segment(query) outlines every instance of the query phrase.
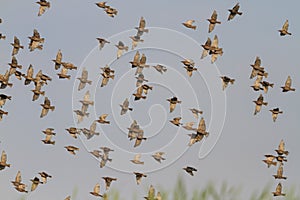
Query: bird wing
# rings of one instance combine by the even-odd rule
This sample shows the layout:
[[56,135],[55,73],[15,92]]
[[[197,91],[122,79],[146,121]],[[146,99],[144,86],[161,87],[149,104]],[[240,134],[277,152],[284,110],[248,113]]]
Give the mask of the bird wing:
[[288,20],[286,20],[282,28],[282,30],[288,31],[289,25],[289,24]]
[[104,121],[108,115],[109,114],[102,114],[99,118],[99,119]]
[[257,101],[262,102],[263,102],[264,99],[261,93],[260,95],[257,100]]
[[212,15],[211,18],[211,19],[216,20],[217,20],[217,14],[216,10],[214,10]]
[[211,47],[218,48],[218,39],[217,35],[215,35],[213,41],[211,45]]
[[83,101],[84,100],[85,101],[89,101],[90,99],[90,94],[89,90],[85,93]]
[[101,184],[97,183],[94,188],[94,192],[98,194],[100,193],[100,185]]
[[139,27],[140,29],[144,29],[146,24],[145,20],[142,16],[140,20]]
[[46,8],[46,6],[40,6],[39,9],[38,16],[40,16],[45,12]]
[[203,117],[200,119],[200,123],[199,121],[197,132],[204,133],[205,133],[206,129],[206,126],[204,118]]
[[292,81],[290,76],[289,75],[285,83],[286,88],[287,87],[291,87]]
[[140,62],[140,66],[141,64],[142,66],[146,64],[146,59],[147,59],[145,55],[146,54],[142,54],[141,58],[139,62]]
[[87,80],[88,78],[88,71],[84,68],[83,67],[82,73],[82,77],[80,78]]
[[46,139],[45,140],[49,142],[50,140],[51,142],[52,135],[46,135]]
[[90,131],[94,132],[96,129],[96,127],[97,125],[95,120],[91,125],[90,127]]
[[30,65],[27,71],[27,77],[33,77],[34,70],[32,65],[30,63]]
[[50,109],[47,109],[43,108],[41,113],[40,118],[44,117],[45,116],[46,116],[49,110]]
[[20,183],[22,182],[21,172],[19,170],[16,176],[15,181],[15,182]]
[[194,20],[188,20],[187,19],[186,24],[191,25],[196,21]]
[[2,151],[1,159],[1,163],[6,163],[7,159],[7,155],[6,155],[5,151]]
[[285,149],[285,144],[283,140],[281,140],[279,145],[278,148],[279,150],[284,151]]

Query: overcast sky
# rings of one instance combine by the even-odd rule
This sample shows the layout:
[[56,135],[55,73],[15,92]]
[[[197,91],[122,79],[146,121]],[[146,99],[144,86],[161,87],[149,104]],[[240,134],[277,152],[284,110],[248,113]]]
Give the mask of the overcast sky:
[[[233,186],[242,186],[245,198],[254,191],[262,189],[269,182],[274,190],[277,184],[272,175],[276,173],[277,168],[269,168],[261,161],[265,154],[274,154],[281,139],[285,141],[289,154],[288,161],[284,166],[284,174],[289,178],[283,182],[283,191],[294,185],[299,186],[299,137],[299,68],[300,64],[298,59],[300,30],[297,25],[299,4],[296,0],[288,3],[276,1],[240,1],[240,10],[244,13],[227,22],[228,10],[238,2],[234,1],[188,1],[123,1],[111,0],[106,3],[117,9],[119,13],[114,18],[110,17],[92,1],[67,0],[56,2],[51,0],[51,8],[38,18],[37,14],[39,7],[34,1],[25,0],[18,2],[3,0],[0,9],[0,33],[6,36],[6,40],[0,40],[0,73],[4,74],[11,60],[11,56],[13,37],[17,36],[24,47],[16,57],[23,67],[21,71],[25,73],[30,63],[34,66],[34,74],[40,70],[52,77],[52,81],[43,88],[56,109],[43,118],[39,118],[44,97],[32,102],[32,94],[33,84],[24,87],[24,83],[11,76],[12,88],[2,89],[0,93],[11,95],[12,99],[1,109],[9,112],[0,123],[0,151],[5,150],[11,167],[0,172],[0,196],[5,199],[19,199],[22,195],[14,189],[11,183],[19,169],[22,174],[23,183],[30,185],[30,180],[41,171],[46,171],[54,177],[45,185],[38,186],[37,190],[26,195],[26,199],[35,200],[63,199],[78,188],[77,199],[95,199],[89,193],[98,181],[101,185],[101,193],[105,192],[102,176],[118,177],[118,181],[112,183],[112,188],[119,190],[123,199],[131,199],[131,194],[137,193],[138,198],[142,200],[150,184],[170,191],[180,174],[183,178],[190,190],[204,187],[209,180],[219,185],[224,181]],[[153,88],[149,93],[146,100],[134,101],[131,95],[135,89],[134,71],[129,64],[137,49],[147,56],[147,62],[151,65],[164,64],[168,70],[163,76],[152,68],[144,69],[145,77]],[[172,118],[182,116],[182,122],[197,121],[188,109],[193,107],[201,109],[210,135],[205,141],[188,148],[188,131],[176,127],[169,122]],[[255,81],[249,79],[252,64],[256,56],[260,57],[265,68],[269,75],[267,80],[274,83],[274,88],[270,88],[269,93],[254,92],[250,86]],[[100,135],[88,140],[83,136],[76,140],[66,133],[65,129],[74,126],[80,128],[89,127],[93,120],[106,112],[112,124],[97,126]],[[201,44],[218,34],[219,44],[225,52],[214,64],[210,64],[210,58],[200,59],[202,51]],[[78,71],[69,71],[71,80],[59,80],[52,61],[60,48],[62,52],[64,61],[72,62],[78,67]],[[78,101],[88,89],[91,93],[96,105],[89,108],[90,116],[78,125],[73,110],[80,109],[81,105]],[[127,129],[134,119],[142,126],[148,140],[143,142],[139,147],[133,148],[134,142],[127,139]],[[114,160],[101,170],[98,161],[87,152],[101,146],[108,146],[116,150],[109,155]],[[135,29],[142,15],[150,32],[143,35],[144,42],[139,44],[135,50],[131,50],[131,36],[136,33]],[[43,51],[36,50],[29,52],[28,45],[33,29],[37,29],[45,41]],[[108,63],[116,73],[115,80],[110,80],[106,87],[100,88],[101,70]],[[93,84],[78,92],[78,78],[83,67],[87,69]],[[53,146],[44,145],[41,141],[44,137],[42,130],[52,126],[57,134],[53,138],[57,143]],[[188,77],[181,62],[185,58],[194,60],[198,69],[192,77]],[[253,116],[255,105],[252,101],[256,99],[262,93],[268,103],[256,116]],[[208,21],[214,9],[222,25],[217,25],[212,33],[208,33]],[[296,88],[296,92],[282,93],[280,88],[284,83],[288,75],[293,79],[292,86]],[[120,59],[116,59],[117,51],[115,44],[122,40],[130,49]],[[169,113],[167,98],[177,96],[182,102],[173,113]],[[226,75],[235,79],[235,84],[222,91],[220,75]],[[134,111],[120,117],[120,105],[126,97]],[[291,36],[280,37],[278,32],[287,18],[289,20]],[[150,155],[157,151],[165,151],[167,160],[160,165]],[[278,106],[284,112],[274,124],[269,110]],[[137,186],[132,171],[146,172],[148,177],[142,180],[142,184]],[[145,166],[136,166],[129,161],[137,153],[141,153]],[[81,148],[75,157],[62,148],[67,145],[73,145]],[[192,178],[181,169],[188,165],[197,168],[198,172]],[[181,23],[190,19],[195,19],[196,30],[187,29]],[[111,42],[100,51],[96,37],[103,37]]]

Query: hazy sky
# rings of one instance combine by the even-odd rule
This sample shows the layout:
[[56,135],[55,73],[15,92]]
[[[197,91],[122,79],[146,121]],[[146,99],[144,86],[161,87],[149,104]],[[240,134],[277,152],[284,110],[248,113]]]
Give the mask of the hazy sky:
[[[270,183],[275,190],[277,181],[271,176],[276,173],[276,168],[268,169],[262,161],[264,154],[273,154],[282,138],[286,144],[286,149],[290,151],[288,162],[284,166],[284,172],[288,179],[282,183],[284,190],[293,185],[299,186],[299,176],[300,160],[296,153],[300,151],[299,142],[299,91],[300,85],[297,55],[300,50],[298,43],[300,31],[297,25],[299,3],[295,0],[288,3],[280,1],[240,1],[242,16],[237,16],[231,21],[227,22],[228,10],[238,2],[234,1],[156,1],[137,0],[123,1],[112,0],[106,3],[119,11],[115,18],[111,18],[92,1],[67,0],[61,1],[51,1],[51,8],[40,17],[37,16],[39,6],[34,1],[24,0],[17,3],[5,0],[1,2],[0,13],[3,22],[0,26],[0,33],[6,36],[6,40],[0,40],[0,73],[4,74],[11,60],[13,36],[17,36],[24,47],[16,57],[23,67],[21,71],[25,73],[31,63],[36,73],[40,69],[54,79],[43,88],[56,109],[43,118],[39,118],[44,97],[40,97],[37,101],[31,102],[33,85],[24,86],[23,82],[11,77],[14,86],[0,92],[13,97],[2,109],[9,112],[0,123],[0,151],[5,150],[11,167],[0,172],[0,196],[5,199],[19,199],[22,195],[15,190],[10,182],[14,179],[18,169],[22,174],[23,182],[30,185],[30,180],[41,171],[46,171],[54,177],[45,185],[38,186],[37,190],[25,196],[27,200],[44,200],[63,199],[78,188],[77,199],[95,199],[89,193],[98,181],[101,185],[101,193],[105,192],[102,176],[118,177],[118,181],[112,183],[112,188],[119,190],[123,199],[131,199],[131,194],[137,193],[138,199],[142,199],[151,183],[170,191],[180,174],[191,190],[204,187],[208,181],[213,181],[219,185],[224,181],[233,186],[243,186],[243,191],[246,197]],[[146,55],[148,64],[163,64],[169,69],[163,76],[152,68],[144,69],[145,77],[153,87],[146,100],[134,102],[132,97],[135,87],[134,71],[129,64],[137,49]],[[210,134],[206,141],[194,145],[187,149],[189,131],[176,127],[169,122],[173,117],[182,116],[182,122],[197,121],[187,109],[197,107],[204,111],[204,116]],[[257,99],[261,92],[254,92],[250,86],[255,81],[249,79],[252,64],[256,56],[260,57],[269,76],[267,80],[275,84],[264,97],[269,104],[258,115],[253,115],[255,105],[252,101]],[[82,136],[76,140],[66,133],[65,129],[74,126],[88,128],[94,119],[105,112],[112,124],[97,126],[100,136],[87,140]],[[209,56],[200,61],[202,50],[200,45],[204,43],[208,37],[213,38],[215,34],[219,37],[219,45],[224,51],[223,56],[219,57],[215,64],[211,64]],[[59,80],[52,61],[55,57],[58,49],[62,50],[63,60],[74,63],[78,68],[77,72],[69,71],[72,80]],[[73,111],[82,105],[78,102],[89,89],[95,101],[95,106],[89,108],[90,116],[77,126]],[[133,148],[134,142],[127,139],[127,129],[135,118],[143,128],[148,139],[139,147]],[[116,150],[110,154],[113,161],[101,170],[98,161],[87,152],[105,145]],[[145,18],[149,33],[143,35],[144,42],[132,51],[130,36],[137,32],[132,28],[137,27],[141,16]],[[33,29],[37,29],[41,36],[45,38],[44,49],[29,52],[28,45]],[[100,68],[108,64],[116,71],[115,79],[110,81],[106,87],[100,88]],[[86,67],[94,84],[77,93],[78,81],[75,77],[80,76],[82,67]],[[44,145],[41,141],[45,136],[41,131],[52,126],[57,134],[53,138],[57,143],[53,146]],[[186,73],[181,62],[185,58],[193,59],[198,69],[190,79]],[[206,19],[210,17],[215,9],[222,25],[217,25],[212,33],[208,33],[208,23]],[[293,80],[296,92],[282,93],[280,88],[289,74]],[[183,102],[173,113],[169,113],[167,99],[175,95]],[[115,46],[120,40],[129,46],[129,51],[117,60]],[[134,111],[120,117],[120,105],[128,97]],[[234,85],[230,85],[224,93],[222,90],[220,75],[226,75],[236,80]],[[291,36],[280,37],[278,32],[287,18],[289,20]],[[165,151],[167,160],[160,165],[150,155],[157,151]],[[148,177],[143,180],[141,185],[137,186],[132,171],[147,172]],[[274,123],[268,110],[278,106],[284,113]],[[141,153],[145,166],[135,166],[130,161],[135,153]],[[186,29],[181,23],[189,19],[196,19],[197,30]],[[62,147],[73,144],[81,149],[76,156],[70,154]],[[112,42],[99,51],[96,37],[103,37]],[[188,165],[196,167],[198,171],[193,178],[181,169]],[[199,150],[202,146],[202,155],[210,154],[199,160]],[[218,140],[211,152],[209,151]]]

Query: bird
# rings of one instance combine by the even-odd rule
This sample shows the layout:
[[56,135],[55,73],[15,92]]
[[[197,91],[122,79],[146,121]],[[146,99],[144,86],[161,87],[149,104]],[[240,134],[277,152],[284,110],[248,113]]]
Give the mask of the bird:
[[11,62],[12,63],[7,63],[10,65],[9,74],[10,75],[14,74],[17,68],[22,69],[22,65],[19,65],[17,60],[15,56],[13,56]]
[[77,70],[78,67],[73,64],[74,63],[68,62],[61,62],[61,66],[62,64],[64,68],[71,70]]
[[193,125],[196,123],[194,122],[186,122],[188,123],[184,123],[186,124],[182,126],[184,129],[189,130],[195,130],[195,131],[198,129],[194,128],[193,129]]
[[146,24],[146,22],[143,16],[140,18],[139,25],[139,27],[135,27],[136,30],[137,28],[138,33],[137,31],[137,36],[142,36],[144,32],[145,33],[148,33],[149,31],[150,30],[145,28]]
[[1,33],[0,34],[0,41],[1,39],[5,40],[6,38],[6,36]]
[[86,84],[87,84],[91,85],[92,83],[92,81],[90,80],[88,80],[88,70],[87,72],[86,68],[83,68],[82,72],[81,77],[76,78],[80,81],[80,82],[78,86],[78,91],[79,91],[85,88]]
[[137,77],[134,77],[137,79],[136,86],[136,87],[140,87],[143,83],[144,82],[148,82],[147,78],[146,80],[143,74],[141,72],[140,75],[139,73]]
[[269,74],[265,72],[264,67],[261,66],[261,61],[260,57],[257,56],[255,60],[254,64],[249,65],[253,68],[251,73],[250,78],[251,79],[258,75],[260,72],[262,77],[263,75],[266,79],[268,75]]
[[195,66],[195,62],[191,59],[186,59],[180,62],[186,66]]
[[274,84],[272,83],[270,83],[266,81],[261,81],[263,82],[260,82],[262,86],[265,93],[269,92],[268,91],[269,86],[270,87],[273,88]]
[[169,109],[170,109],[170,113],[173,112],[176,107],[177,102],[178,103],[181,103],[183,101],[178,100],[178,98],[174,96],[174,97],[168,99],[166,100],[170,102]]
[[100,115],[98,120],[96,120],[98,123],[103,124],[110,124],[110,121],[106,121],[106,119],[108,115],[109,114],[104,114]]
[[275,178],[276,179],[287,179],[287,177],[283,176],[283,164],[280,163],[280,164],[277,170],[277,174],[272,176]]
[[133,163],[136,164],[142,164],[143,166],[144,162],[142,161],[140,161],[141,154],[137,154],[135,155],[133,160],[129,160]]
[[275,166],[277,165],[277,161],[276,163],[274,160],[276,157],[272,155],[265,155],[266,159],[262,161],[265,163],[266,163],[268,168],[272,165]]
[[10,83],[9,80],[10,77],[9,70],[6,70],[5,74],[4,75],[0,74],[0,82],[1,84],[0,89],[5,89],[7,86],[12,87],[13,85],[13,83]]
[[146,140],[148,139],[143,136],[143,132],[139,132],[137,135],[136,140],[134,146],[134,148],[140,145],[142,141],[142,140]]
[[205,121],[203,117],[202,116],[199,122],[197,130],[197,134],[204,135],[204,136],[208,136],[209,134],[210,133],[206,131],[206,126]]
[[122,55],[124,51],[128,51],[128,46],[125,46],[123,42],[122,41],[118,41],[120,42],[116,45],[114,45],[118,48],[117,53],[117,59],[119,59]]
[[160,64],[156,64],[158,65],[152,66],[154,69],[157,69],[155,70],[162,74],[167,71],[167,68],[164,66]]
[[29,85],[33,80],[34,82],[33,73],[34,75],[34,70],[32,65],[30,64],[27,70],[27,74],[24,74],[23,77],[25,78],[24,85]]
[[235,80],[236,79],[232,79],[226,76],[222,76],[220,77],[222,80],[222,88],[224,91],[227,87],[229,83],[234,84]]
[[18,54],[19,50],[20,49],[24,49],[24,45],[23,47],[20,43],[20,41],[15,35],[14,37],[14,43],[11,43],[12,47],[13,45],[12,56],[13,56]]
[[278,145],[278,149],[274,150],[276,151],[278,155],[286,155],[286,157],[289,153],[289,151],[286,151],[285,148],[285,144],[283,140],[281,140],[279,146]]
[[117,9],[113,8],[109,6],[107,6],[104,10],[108,16],[109,16],[113,18],[114,18],[114,16],[118,14],[118,13]]
[[144,92],[142,85],[138,87],[136,91],[137,92],[132,95],[135,96],[134,100],[136,101],[142,99],[146,99],[146,96],[143,96],[143,90]]
[[[202,134],[195,133],[197,134],[193,133],[190,133],[192,134],[188,134],[188,135],[190,138],[188,145],[189,146],[191,146],[197,142],[199,142],[203,139],[204,135]],[[194,128],[193,130],[195,130]]]
[[130,138],[130,140],[136,139],[138,134],[139,133],[143,133],[143,131],[137,123],[136,119],[135,121],[134,119],[132,123],[130,126],[130,128],[126,128],[129,130],[128,134],[128,138]]
[[186,68],[187,74],[190,78],[191,77],[193,73],[193,71],[197,71],[197,68],[192,66],[184,66],[185,70]]
[[48,7],[49,10],[50,6],[50,2],[49,2],[45,0],[41,0],[37,2],[36,3],[40,5],[39,9],[38,16],[40,16],[45,12]]
[[29,181],[33,182],[32,183],[31,187],[31,191],[34,191],[37,187],[39,184],[43,184],[44,183],[40,181],[38,177],[35,177]]
[[40,175],[42,179],[42,183],[44,184],[47,183],[47,179],[50,178],[52,178],[52,176],[45,172],[39,172],[38,174]]
[[44,140],[40,140],[45,144],[48,144],[55,145],[55,141],[53,141],[51,140],[52,136],[53,135],[46,135],[46,138]]
[[162,160],[166,160],[167,159],[162,156],[165,155],[165,152],[157,152],[155,153],[152,155],[151,155],[157,162],[161,163]]
[[211,63],[213,63],[218,59],[216,58],[220,55],[221,57],[223,54],[223,49],[218,46],[218,39],[217,35],[215,35],[213,40],[209,51],[209,55],[211,55]]
[[260,112],[262,105],[266,106],[269,104],[266,102],[264,102],[264,98],[262,94],[261,93],[257,100],[253,101],[256,105],[254,115],[255,115],[259,112]]
[[18,171],[14,181],[11,181],[11,183],[15,186],[17,186],[23,184],[22,182],[21,173],[22,172]]
[[7,155],[5,151],[2,151],[0,163],[0,170],[2,170],[6,168],[7,167],[9,167],[9,169],[11,165],[7,163]]
[[183,118],[179,117],[176,117],[171,120],[170,121],[171,123],[177,126],[179,126],[183,124],[179,122],[181,121],[180,120]]
[[275,122],[278,116],[278,114],[283,114],[283,111],[280,111],[279,108],[273,108],[273,109],[268,111],[272,112],[272,116],[273,122]]
[[273,196],[284,196],[287,194],[282,193],[282,187],[281,183],[277,183],[279,184],[276,186],[276,188],[275,192],[272,192]]
[[142,177],[147,177],[147,175],[139,172],[132,172],[134,173],[136,177],[136,182],[138,186],[141,182]]
[[100,135],[100,133],[98,132],[96,132],[96,128],[97,126],[96,121],[95,121],[91,124],[90,129],[84,128],[79,130],[83,131],[82,132],[87,138],[88,139],[92,138],[94,135]]
[[11,100],[12,96],[9,96],[4,94],[0,94],[0,107],[4,106],[6,102],[6,100]]
[[141,37],[139,35],[136,35],[128,37],[132,40],[132,48],[130,49],[134,50],[134,48],[136,48],[139,42],[144,42],[143,38],[142,40]]
[[0,122],[2,120],[3,116],[4,115],[8,115],[8,112],[4,111],[0,109]]
[[52,106],[50,101],[47,96],[46,98],[45,96],[44,104],[40,104],[42,107],[42,111],[40,117],[41,118],[42,118],[47,115],[49,110],[53,111],[55,110],[55,106]]
[[146,58],[145,54],[142,54],[142,55],[137,66],[136,66],[137,68],[135,74],[135,75],[140,74],[141,74],[143,70],[145,67],[148,68],[151,66],[149,65],[147,65],[146,62],[147,58]]
[[117,178],[108,177],[106,176],[107,177],[102,177],[102,179],[104,179],[106,187],[106,190],[108,190],[111,185],[112,181],[117,181]]
[[277,161],[281,164],[283,164],[283,162],[287,162],[287,160],[285,156],[279,155],[275,157]]
[[56,135],[56,133],[52,131],[54,131],[54,128],[47,128],[41,132],[45,133],[43,134],[50,135]]
[[194,172],[198,171],[197,170],[196,168],[189,166],[186,167],[182,169],[184,170],[189,174],[192,176],[194,176]]
[[67,196],[64,200],[71,200],[71,196]]
[[292,82],[292,80],[290,76],[288,76],[287,81],[286,79],[285,85],[280,88],[282,88],[282,92],[295,91],[296,89],[295,88],[291,88]]
[[92,107],[94,105],[94,101],[90,100],[90,93],[88,89],[85,94],[83,100],[78,101],[81,103],[82,103],[81,112],[82,110],[85,114],[87,112],[88,108],[91,104]]
[[192,109],[189,109],[192,113],[194,117],[198,119],[198,116],[204,113],[202,112],[204,111],[199,110],[195,108],[190,108]]
[[15,189],[20,192],[27,193],[29,192],[26,190],[27,185],[23,184],[18,184],[20,185],[15,186]]
[[106,45],[104,44],[109,44],[110,42],[103,38],[98,38],[100,37],[96,38],[98,40],[99,44],[99,50],[103,50],[101,49]]
[[141,86],[143,89],[143,93],[147,95],[148,93],[148,91],[153,89],[153,86],[150,86],[146,84],[144,84]]
[[74,155],[76,155],[76,151],[79,151],[79,148],[74,146],[68,145],[70,146],[65,146],[64,148],[69,152]]
[[61,70],[59,74],[58,72],[57,74],[60,80],[61,79],[69,79],[72,77],[66,73],[68,73],[68,69],[64,67],[63,66]]
[[237,14],[240,15],[244,14],[241,12],[239,12],[239,11],[240,6],[238,2],[233,8],[228,10],[230,13],[227,20],[229,21],[233,19]]
[[280,36],[291,35],[293,35],[289,32],[288,31],[289,26],[289,22],[287,19],[284,24],[280,30],[277,30],[280,32]]
[[209,53],[209,52],[212,48],[211,47],[212,43],[210,38],[208,36],[207,42],[206,40],[205,44],[201,45],[203,49],[201,57],[201,59],[205,58]]
[[126,98],[123,103],[124,104],[120,105],[121,109],[120,115],[122,115],[126,114],[126,113],[128,110],[131,111],[134,109],[129,107],[129,103],[128,98]]
[[135,55],[134,56],[133,61],[128,62],[131,64],[132,68],[138,67],[140,63],[140,55],[139,51],[136,51]]
[[101,74],[103,78],[101,83],[101,87],[102,87],[106,86],[109,80],[109,78],[114,79],[114,70],[110,69],[111,68],[107,65],[103,68],[100,69],[104,72],[102,73]]
[[254,91],[264,90],[264,88],[260,87],[263,76],[258,75],[254,83],[251,87],[252,87]]
[[61,67],[62,61],[62,51],[59,49],[56,56],[55,61],[54,59],[52,60],[55,64],[55,70],[57,70]]
[[30,90],[34,93],[33,96],[32,101],[34,101],[38,99],[40,95],[44,96],[45,95],[45,91],[42,91],[41,88],[42,87],[41,84],[38,84],[36,85],[34,90]]
[[94,150],[90,152],[88,153],[90,153],[97,158],[100,158],[102,155],[100,150]]
[[114,150],[108,147],[104,146],[100,147],[100,148],[103,152],[106,156],[107,155],[111,152],[114,151]]
[[42,85],[47,84],[47,81],[51,81],[52,79],[52,78],[42,72],[42,70],[38,70],[40,71],[36,74],[36,76],[34,80],[35,84],[37,84],[37,82],[40,82]]
[[43,44],[45,39],[40,37],[40,36],[39,32],[35,29],[34,28],[33,35],[33,36],[28,37],[30,40],[29,47],[30,51],[34,51],[36,48],[40,50],[44,49],[43,48],[42,42]]
[[221,22],[217,20],[217,14],[216,10],[214,10],[212,16],[211,14],[211,18],[206,20],[210,22],[209,27],[208,33],[212,32],[214,30],[215,24],[221,24]]
[[99,2],[94,4],[98,5],[97,6],[104,9],[105,8],[110,6],[106,5],[107,2]]
[[196,27],[198,27],[192,24],[196,21],[194,20],[187,20],[186,22],[182,23],[185,27],[196,30]]
[[94,196],[99,197],[103,197],[100,193],[100,185],[98,182],[94,187],[93,191],[89,193],[92,194]]

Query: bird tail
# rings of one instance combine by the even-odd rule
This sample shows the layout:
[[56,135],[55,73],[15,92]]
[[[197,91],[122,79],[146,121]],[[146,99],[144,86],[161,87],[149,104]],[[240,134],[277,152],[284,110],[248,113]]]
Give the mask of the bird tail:
[[230,82],[232,84],[234,84],[235,80],[236,79],[231,79]]
[[51,141],[50,144],[55,145],[55,141]]
[[92,81],[87,81],[87,82],[90,86],[92,83]]
[[273,88],[274,84],[269,84],[269,86]]
[[43,45],[38,45],[37,48],[41,50],[43,49]]
[[1,36],[0,39],[6,39],[6,36]]
[[240,12],[237,12],[238,15],[242,15],[244,13]]
[[44,96],[45,95],[45,91],[41,91],[40,94]]
[[268,102],[263,102],[262,104],[266,106],[268,105]]
[[7,96],[7,99],[11,100],[12,96]]
[[51,106],[50,108],[53,112],[55,110],[55,106]]
[[291,91],[295,91],[297,89],[293,88],[290,88]]
[[6,84],[10,87],[12,87],[14,85],[11,83]]
[[132,108],[128,108],[128,110],[132,111],[134,109]]

